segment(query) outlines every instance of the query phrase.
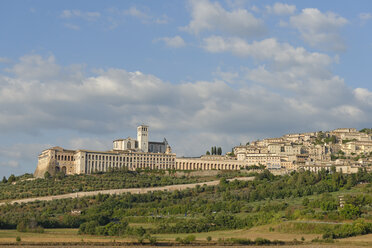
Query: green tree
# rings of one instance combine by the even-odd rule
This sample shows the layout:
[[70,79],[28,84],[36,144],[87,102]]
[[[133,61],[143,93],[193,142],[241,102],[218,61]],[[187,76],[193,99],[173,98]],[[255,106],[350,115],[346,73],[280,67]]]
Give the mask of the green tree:
[[218,147],[217,152],[218,155],[222,155],[222,148],[220,147]]
[[345,204],[343,208],[341,208],[340,212],[341,216],[342,216],[346,219],[355,219],[360,216],[361,212],[359,208],[360,207],[355,206],[351,204]]
[[208,151],[207,150],[206,155],[210,155],[210,152]]
[[47,170],[44,174],[44,179],[49,179],[51,176],[49,172]]
[[8,182],[11,183],[16,181],[16,176],[15,178],[14,174],[10,174],[12,175],[8,178]]
[[5,176],[4,176],[2,180],[2,183],[7,183],[8,181]]

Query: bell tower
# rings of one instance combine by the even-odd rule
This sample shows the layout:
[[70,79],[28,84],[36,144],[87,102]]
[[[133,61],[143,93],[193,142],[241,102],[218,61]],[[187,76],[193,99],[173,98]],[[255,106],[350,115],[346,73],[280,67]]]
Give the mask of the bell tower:
[[138,148],[143,152],[148,152],[148,126],[144,125],[141,125],[137,127],[137,134]]

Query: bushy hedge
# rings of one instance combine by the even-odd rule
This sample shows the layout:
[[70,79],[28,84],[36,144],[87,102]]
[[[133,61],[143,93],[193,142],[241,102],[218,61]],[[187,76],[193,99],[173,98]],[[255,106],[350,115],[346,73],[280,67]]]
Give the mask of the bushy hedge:
[[334,239],[343,238],[361,235],[372,233],[372,223],[366,223],[362,220],[357,220],[359,221],[356,221],[351,224],[336,225],[332,227],[331,227],[323,234],[323,238],[326,239],[330,238]]

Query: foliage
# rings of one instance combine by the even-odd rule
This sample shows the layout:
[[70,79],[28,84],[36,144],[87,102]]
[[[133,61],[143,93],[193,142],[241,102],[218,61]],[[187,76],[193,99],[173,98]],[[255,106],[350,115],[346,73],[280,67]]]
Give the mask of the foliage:
[[[256,175],[253,181],[226,180],[229,176],[236,176],[238,172],[220,174],[220,184],[215,186],[202,186],[180,191],[166,192],[153,192],[144,194],[100,195],[79,198],[55,200],[46,202],[34,202],[0,206],[0,229],[22,227],[24,220],[34,220],[38,226],[46,228],[79,227],[80,233],[110,236],[131,236],[143,241],[156,233],[192,233],[246,228],[289,220],[305,219],[334,220],[340,221],[358,218],[360,216],[370,216],[370,205],[372,201],[371,188],[372,174],[363,170],[353,175],[347,175],[337,172],[331,173],[324,170],[314,174],[308,171],[294,172],[289,175],[281,176],[275,176],[268,171]],[[333,193],[341,190],[344,196],[345,208],[339,208],[339,197]],[[133,226],[127,223],[151,223],[151,227]],[[339,235],[337,229],[333,230],[335,235]],[[348,193],[347,188],[351,188],[353,193]],[[158,180],[169,176],[161,175]],[[307,228],[303,223],[303,232]],[[77,209],[82,214],[75,214]],[[322,229],[323,234],[329,229]],[[69,176],[61,180],[67,180]],[[17,184],[22,182],[18,179]]]
[[222,148],[220,147],[213,146],[212,148],[211,146],[211,150],[210,154],[208,151],[207,154],[208,155],[222,155]]
[[22,220],[22,221],[18,223],[17,227],[17,231],[20,232],[27,232],[40,233],[44,233],[44,228],[38,225],[38,223],[34,220]]
[[362,220],[359,220],[352,223],[353,224],[335,225],[334,227],[330,227],[323,235],[324,240],[325,239],[330,238],[334,239],[337,238],[343,238],[372,233],[372,223],[366,223]]
[[371,134],[372,132],[372,128],[364,128],[362,129],[358,132],[362,132],[367,134]]
[[354,219],[358,218],[361,214],[360,208],[351,204],[345,204],[343,208],[341,208],[340,212],[341,216],[342,216],[346,219]]
[[189,235],[184,238],[183,239],[179,237],[176,238],[176,241],[181,243],[182,244],[189,244],[196,240],[196,237],[193,235]]
[[[62,194],[71,193],[79,191],[88,191],[123,188],[129,188],[150,187],[199,182],[205,180],[203,177],[185,177],[181,178],[170,175],[164,175],[165,171],[147,171],[139,172],[122,169],[109,172],[103,174],[81,175],[76,175],[66,176],[62,173],[57,173],[55,177],[51,178],[48,172],[44,173],[47,175],[48,180],[44,179],[26,180],[21,177],[10,176],[7,183],[0,183],[0,200],[7,199],[15,199]],[[11,183],[17,181],[16,185]]]
[[47,170],[44,174],[44,179],[49,179],[51,176],[49,172]]

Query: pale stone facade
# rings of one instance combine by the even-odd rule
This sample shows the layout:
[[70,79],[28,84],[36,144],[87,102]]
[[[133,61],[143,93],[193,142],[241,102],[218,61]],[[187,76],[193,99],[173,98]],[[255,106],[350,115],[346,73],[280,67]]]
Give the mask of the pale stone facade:
[[[127,168],[133,170],[138,168],[161,169],[175,169],[175,154],[171,153],[171,149],[165,139],[163,142],[148,142],[148,126],[142,125],[138,127],[137,136],[140,140],[135,140],[131,138],[124,139],[120,139],[113,141],[113,150],[109,151],[72,150],[67,150],[60,147],[54,147],[43,151],[38,158],[38,164],[34,174],[35,177],[43,177],[47,171],[52,175],[61,171],[66,174],[88,174],[101,171],[105,172],[111,169]],[[148,152],[149,143],[156,144],[158,152]]]
[[[38,158],[38,165],[34,173],[35,177],[43,177],[47,171],[52,175],[58,172],[62,172],[66,174],[88,174],[96,172],[106,172],[113,169],[126,168],[130,170],[142,169],[211,170],[238,170],[253,166],[263,165],[269,169],[277,169],[296,170],[300,168],[316,171],[327,169],[334,165],[345,173],[351,173],[355,171],[356,165],[365,166],[372,164],[372,139],[370,134],[362,133],[353,128],[346,128],[338,129],[328,132],[316,132],[288,134],[278,138],[271,138],[257,141],[234,147],[232,155],[206,155],[194,158],[176,157],[165,138],[162,142],[150,142],[148,126],[142,125],[137,128],[137,139],[130,138],[113,140],[113,149],[109,151],[71,150],[67,150],[60,147],[54,147],[43,151]],[[330,144],[320,142],[319,137],[333,138]],[[336,157],[330,158],[343,153],[349,157],[335,160]],[[356,155],[363,155],[359,158],[355,158]]]
[[232,159],[231,160],[227,159],[215,160],[217,159],[209,160],[208,160],[200,158],[176,158],[176,169],[181,170],[239,170],[246,167],[248,164],[244,161],[239,161]]

